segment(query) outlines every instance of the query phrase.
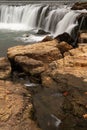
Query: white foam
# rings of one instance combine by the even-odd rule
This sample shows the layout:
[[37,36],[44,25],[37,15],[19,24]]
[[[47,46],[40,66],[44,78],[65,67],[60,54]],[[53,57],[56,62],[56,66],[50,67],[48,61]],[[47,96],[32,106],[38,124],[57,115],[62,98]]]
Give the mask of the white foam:
[[56,117],[55,115],[51,114],[51,117],[55,119],[56,121],[55,122],[55,126],[58,127],[59,127],[60,123],[61,125],[61,120]]
[[24,85],[27,87],[33,87],[37,86],[37,84],[31,83],[25,83]]
[[27,37],[25,36],[22,37],[19,37],[15,40],[19,40],[24,42],[26,43],[30,42],[29,43],[31,42],[34,43],[35,42],[39,42],[43,40],[46,36],[51,36],[49,35],[44,35],[40,36],[32,35],[32,34]]
[[26,31],[31,29],[26,25],[24,24],[11,23],[0,23],[0,29],[12,30],[17,31]]

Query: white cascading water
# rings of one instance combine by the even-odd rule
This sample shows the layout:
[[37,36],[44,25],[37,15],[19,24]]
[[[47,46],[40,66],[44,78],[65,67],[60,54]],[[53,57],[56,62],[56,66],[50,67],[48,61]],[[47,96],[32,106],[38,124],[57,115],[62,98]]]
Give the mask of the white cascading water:
[[70,34],[73,28],[78,25],[77,21],[76,20],[77,16],[81,14],[79,12],[71,11],[69,12],[68,12],[58,24],[57,24],[55,32],[55,36],[56,36],[65,32],[69,33]]
[[54,37],[58,35],[64,33],[62,32],[66,32],[70,34],[72,29],[78,24],[76,20],[76,17],[81,13],[77,11],[71,11],[69,7],[68,9],[66,6],[50,9],[50,7],[46,5],[47,6],[43,5],[33,4],[34,5],[17,6],[13,6],[1,5],[0,8],[0,29],[6,29],[19,31],[22,30],[28,30],[41,28],[46,31],[50,32]]
[[57,9],[50,11],[46,19],[45,20],[45,27],[44,27],[46,31],[51,31],[51,33],[54,33],[56,28],[57,23],[59,23],[59,22],[64,16],[68,11],[67,9],[57,8],[59,9]]

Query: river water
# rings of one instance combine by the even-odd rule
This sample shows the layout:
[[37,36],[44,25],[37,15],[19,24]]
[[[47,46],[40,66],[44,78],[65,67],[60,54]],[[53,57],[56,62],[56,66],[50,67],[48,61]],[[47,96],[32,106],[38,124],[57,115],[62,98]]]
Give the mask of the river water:
[[47,4],[28,4],[30,5],[12,6],[4,5],[0,5],[0,57],[5,56],[6,56],[7,49],[12,46],[29,43],[29,45],[31,41],[32,44],[32,40],[34,36],[32,35],[30,41],[28,39],[27,41],[25,36],[24,38],[24,34],[31,34],[35,34],[35,31],[38,29],[42,29],[47,32],[51,32],[49,33],[54,37],[65,32],[69,33],[71,36],[71,32],[74,27],[78,26],[78,22],[76,21],[76,17],[82,12],[76,11],[71,11],[70,6],[70,5],[57,5],[50,6]]

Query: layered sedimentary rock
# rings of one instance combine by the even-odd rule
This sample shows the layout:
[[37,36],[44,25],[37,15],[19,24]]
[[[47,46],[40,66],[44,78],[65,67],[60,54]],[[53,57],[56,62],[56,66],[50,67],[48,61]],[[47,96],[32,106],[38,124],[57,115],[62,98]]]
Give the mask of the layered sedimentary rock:
[[11,71],[11,67],[10,63],[7,58],[3,58],[5,57],[1,58],[0,59],[0,79],[5,79],[10,77]]
[[[47,80],[51,78],[56,80],[53,81],[57,81],[57,78],[59,78],[58,80],[58,82],[60,78],[59,77],[58,75],[60,75],[64,76],[64,79],[67,84],[68,87],[69,85],[68,86],[69,82],[71,85],[78,87],[76,86],[81,87],[79,86],[83,87],[85,85],[82,85],[83,82],[86,83],[83,81],[87,81],[87,72],[86,74],[87,70],[87,47],[84,43],[83,45],[79,46],[80,47],[75,49],[69,50],[70,51],[64,53],[64,58],[63,58],[59,60],[57,60],[49,64],[49,70],[48,68],[47,72],[44,73],[42,77],[44,77],[46,75],[48,77]],[[82,78],[82,84],[79,79],[79,82],[73,82],[72,78],[71,77],[78,77],[75,79]],[[43,79],[43,83],[45,87],[44,80]],[[72,76],[70,77],[66,77],[68,76],[70,75]],[[45,82],[46,83],[48,84],[48,82]],[[86,89],[86,87],[83,88]],[[79,85],[74,85],[77,84]],[[48,86],[50,85],[46,85]]]
[[[87,46],[83,45],[76,49],[70,50],[67,54],[67,56],[65,53],[65,57],[62,59],[55,61],[50,64],[49,65],[49,70],[42,74],[42,80],[43,86],[50,87],[48,88],[52,87],[55,88],[55,87],[61,92],[67,91],[69,93],[69,97],[67,97],[67,99],[71,97],[70,102],[71,100],[73,114],[83,116],[84,112],[85,114],[86,112],[87,96],[84,94],[87,90]],[[79,107],[77,110],[77,108],[74,108],[74,104],[77,106],[75,107]],[[81,111],[78,112],[78,109],[82,109],[81,110]],[[75,91],[76,91],[76,93],[72,93]],[[81,108],[79,106],[80,104],[81,106]],[[75,97],[75,102],[74,100]],[[73,98],[72,96],[73,94]]]
[[[36,114],[37,121],[39,125],[42,129],[49,130],[47,129],[55,130],[53,129],[65,130],[65,128],[70,130],[74,129],[75,130],[81,128],[81,130],[85,130],[87,127],[87,48],[86,44],[79,45],[79,47],[72,50],[72,46],[71,46],[65,42],[60,42],[60,44],[57,40],[53,40],[53,41],[38,43],[31,45],[19,46],[13,47],[8,49],[8,57],[11,62],[12,68],[13,71],[15,67],[16,72],[21,66],[22,71],[27,73],[29,74],[30,73],[36,76],[37,75],[39,74],[43,88],[38,88],[37,86],[37,89],[31,88],[33,93],[33,102],[36,112],[35,116]],[[55,125],[56,121],[60,121],[59,125]]]
[[[35,74],[39,74],[43,72],[47,68],[48,64],[52,62],[53,61],[54,61],[63,57],[62,54],[64,51],[64,47],[66,52],[67,51],[73,47],[64,42],[63,44],[59,44],[58,46],[58,42],[57,40],[53,40],[51,41],[45,42],[33,44],[34,45],[19,46],[13,47],[8,49],[8,57],[10,60],[13,65],[14,63],[14,66],[19,66],[19,68],[24,69],[22,70],[28,73]],[[61,54],[62,49],[63,51]]]
[[0,130],[11,130],[9,129],[18,130],[25,130],[23,129],[30,130],[39,130],[34,122],[30,119],[31,117],[31,111],[33,108],[31,100],[31,95],[22,85],[17,83],[13,83],[10,81],[6,81],[0,80]]

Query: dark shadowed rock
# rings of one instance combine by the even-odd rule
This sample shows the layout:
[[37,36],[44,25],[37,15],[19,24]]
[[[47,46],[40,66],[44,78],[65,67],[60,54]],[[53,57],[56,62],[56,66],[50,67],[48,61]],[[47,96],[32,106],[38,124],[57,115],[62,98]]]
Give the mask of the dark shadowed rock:
[[71,9],[74,10],[78,10],[87,9],[87,2],[78,2],[74,4]]
[[0,59],[0,79],[5,79],[10,77],[11,71],[11,67],[10,63],[7,58],[3,58],[5,57],[1,58]]
[[[31,75],[33,73],[34,74],[38,74],[42,73],[44,69],[43,70],[44,66],[43,68],[44,65],[42,61],[37,60],[30,58],[27,56],[15,56],[15,63],[18,63],[16,64],[24,70],[22,71],[29,73],[30,71]],[[38,69],[38,68],[42,68],[43,69]],[[36,71],[35,72],[35,70],[36,70]]]
[[49,34],[51,33],[45,31],[41,29],[39,29],[39,31],[38,29],[36,33],[40,35],[44,35]]
[[54,38],[56,39],[60,42],[64,41],[71,45],[74,45],[72,43],[74,42],[73,38],[67,33],[66,32],[62,34],[61,34]]
[[79,26],[79,29],[82,30],[87,30],[87,13],[81,13],[77,18]]

